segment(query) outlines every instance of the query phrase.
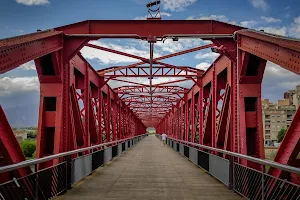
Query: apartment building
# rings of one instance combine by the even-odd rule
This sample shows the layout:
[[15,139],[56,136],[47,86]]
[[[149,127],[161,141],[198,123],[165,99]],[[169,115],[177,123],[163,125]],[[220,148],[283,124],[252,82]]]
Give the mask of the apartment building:
[[273,145],[277,140],[277,136],[279,131],[283,128],[288,129],[292,121],[296,109],[295,105],[289,105],[289,99],[285,100],[281,100],[276,103],[273,103],[266,99],[262,101],[262,106],[263,110],[262,113],[263,121],[263,125],[265,144],[268,145]]
[[284,99],[289,101],[289,105],[293,105],[297,108],[295,109],[298,109],[300,105],[300,85],[299,85],[297,86],[296,86],[295,90],[289,90],[289,91],[284,93]]

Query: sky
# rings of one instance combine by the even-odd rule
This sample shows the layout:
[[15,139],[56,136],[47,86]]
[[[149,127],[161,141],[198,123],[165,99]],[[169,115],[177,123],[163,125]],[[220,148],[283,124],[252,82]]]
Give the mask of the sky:
[[[0,7],[0,39],[35,32],[39,29],[44,30],[85,20],[119,19],[144,20],[147,13],[146,4],[150,0],[113,0],[109,1],[101,0],[1,0]],[[259,30],[263,29],[267,32],[296,38],[300,38],[300,0],[287,0],[283,1],[273,0],[162,0],[161,12],[163,20],[170,20],[179,19],[183,20],[212,19]],[[5,109],[39,102],[39,84],[34,64],[33,62],[29,62],[12,71],[0,75],[0,104]],[[300,84],[300,80],[298,76],[291,73],[272,63],[268,62],[265,73],[262,89],[262,96],[274,102],[283,98],[284,92]],[[80,51],[96,70],[117,65],[127,65],[137,60],[85,47]],[[149,54],[149,44],[134,40],[121,40],[103,39],[92,43],[148,58]],[[172,64],[195,67],[206,70],[217,55],[208,50],[201,51],[163,61]],[[201,40],[189,40],[174,42],[166,39],[165,43],[155,43],[155,57],[172,53],[206,44]],[[166,78],[161,80],[153,80],[156,82],[170,80]],[[115,87],[115,83],[111,82],[111,86]]]

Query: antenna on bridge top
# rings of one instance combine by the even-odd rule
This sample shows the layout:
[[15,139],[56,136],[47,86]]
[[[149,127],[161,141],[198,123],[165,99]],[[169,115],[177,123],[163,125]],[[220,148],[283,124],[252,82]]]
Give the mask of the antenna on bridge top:
[[157,1],[149,2],[147,5],[146,3],[146,7],[148,8],[147,20],[161,20],[160,7],[160,5],[161,1],[159,0],[155,0]]

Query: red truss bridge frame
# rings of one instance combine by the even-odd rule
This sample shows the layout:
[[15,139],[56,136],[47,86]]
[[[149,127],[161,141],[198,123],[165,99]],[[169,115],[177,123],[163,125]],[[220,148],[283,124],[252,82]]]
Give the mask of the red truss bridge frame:
[[[29,61],[34,60],[40,83],[40,100],[36,157],[41,157],[138,135],[145,133],[147,127],[155,127],[158,133],[166,132],[172,138],[206,145],[264,159],[264,144],[262,120],[261,85],[267,60],[272,62],[300,76],[300,41],[292,39],[268,34],[212,20],[89,20],[31,34],[0,40],[0,74],[6,73]],[[298,109],[275,158],[276,162],[293,166],[300,166],[298,156],[300,145],[300,113]],[[137,59],[141,61],[125,66],[114,66],[97,72],[79,52],[85,46]],[[9,164],[19,162],[25,159],[1,107],[0,112],[0,150],[2,157],[1,164]],[[150,50],[149,59],[139,56],[95,45],[88,42],[104,38],[128,38],[148,41]],[[186,66],[178,66],[162,62],[165,59],[213,47],[220,55],[206,71]],[[175,41],[182,38],[198,38],[212,42],[206,45],[160,57],[154,58],[155,42],[170,38]],[[269,173],[276,177],[289,178],[292,182],[299,183],[299,177],[285,173],[280,170],[270,169]],[[153,84],[153,78],[174,77],[174,81]],[[123,86],[112,88],[108,85],[109,81],[123,82]],[[136,82],[133,78],[144,77],[149,78],[149,83]],[[14,176],[22,176],[28,173],[27,169],[19,169]],[[188,81],[194,85],[190,88],[181,87],[181,84]],[[258,167],[249,162],[240,160],[243,165]],[[58,160],[40,167],[54,165]]]

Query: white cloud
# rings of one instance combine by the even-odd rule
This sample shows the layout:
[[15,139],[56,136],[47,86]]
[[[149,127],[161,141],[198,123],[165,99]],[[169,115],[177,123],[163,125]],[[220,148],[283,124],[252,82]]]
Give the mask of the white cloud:
[[170,17],[172,16],[172,14],[165,12],[160,12],[161,16],[165,16]]
[[[172,39],[168,39],[163,42],[158,42],[154,45],[156,46],[160,48],[161,48],[162,51],[170,53],[175,53],[175,52],[184,50],[195,47],[200,46],[204,44],[203,40],[197,39],[181,39],[178,41],[173,41]],[[210,41],[209,43],[211,43]]]
[[296,86],[300,85],[300,81],[290,81],[286,80],[288,81],[281,82],[281,87],[287,90],[295,89],[296,87]]
[[195,55],[195,59],[201,59],[208,60],[212,60],[216,59],[219,55],[218,53],[210,52],[206,53],[200,52],[199,53]]
[[263,98],[268,98],[272,100],[272,101],[276,101],[280,99],[283,99],[283,94],[288,90],[295,89],[295,86],[300,84],[299,77],[299,76],[277,65],[273,63],[268,61],[266,66],[262,84]]
[[7,96],[13,93],[25,92],[34,91],[38,92],[39,90],[39,82],[38,77],[14,77],[16,78],[8,77],[2,77],[4,78],[0,78],[0,96]]
[[287,36],[288,29],[286,29],[288,28],[284,26],[282,27],[259,27],[258,30],[264,30],[265,32],[278,35]]
[[234,20],[230,20],[227,16],[223,15],[211,15],[209,16],[202,16],[198,17],[192,16],[188,17],[187,20],[215,20],[228,23],[235,25],[239,24]]
[[146,16],[138,16],[133,19],[135,20],[144,20],[148,17]]
[[[101,62],[99,63],[109,64],[126,63],[139,61],[141,61],[136,59],[108,52],[88,47],[84,47],[81,51],[81,52],[85,58],[92,59],[97,59]],[[106,43],[99,41],[94,41],[90,43],[100,46],[119,51],[140,56],[145,58],[149,58],[149,50],[141,50],[131,46],[125,46],[127,45],[122,46],[110,43]],[[156,53],[154,53],[154,57],[158,57],[162,55]]]
[[199,17],[193,16],[188,17],[186,20],[214,20],[223,22],[235,25],[246,27],[250,28],[258,24],[258,22],[253,20],[249,20],[241,21],[240,22],[230,18],[224,15],[212,15],[206,16],[200,15]]
[[34,61],[29,61],[31,62],[28,62],[20,66],[20,68],[24,69],[25,70],[36,70],[35,64]]
[[291,16],[290,13],[291,12],[287,12],[284,16],[285,18],[289,18]]
[[196,66],[197,69],[206,70],[210,67],[211,64],[206,62],[203,62],[197,65]]
[[290,28],[289,30],[289,34],[290,36],[300,38],[300,16],[299,16],[295,18],[294,19],[294,23],[292,23]]
[[265,12],[269,7],[266,1],[267,0],[249,0],[253,7],[254,6],[256,8],[260,8],[264,10]]
[[196,2],[198,0],[162,0],[162,4],[164,9],[167,10],[171,10],[172,12],[177,11],[183,11],[185,8],[186,7]]
[[281,22],[281,20],[279,19],[274,18],[270,17],[261,16],[261,19],[267,22],[268,23],[274,23]]
[[17,3],[24,4],[28,6],[35,5],[43,5],[51,3],[48,1],[50,0],[16,0]]
[[280,66],[269,61],[268,61],[265,69],[265,73],[264,76],[267,76],[275,78],[273,79],[282,78],[286,78],[290,76],[291,76],[291,72],[290,72],[287,70],[281,67]]
[[245,27],[249,27],[249,28],[254,26],[258,23],[257,22],[253,20],[248,20],[250,21],[242,21],[240,22],[241,26]]

